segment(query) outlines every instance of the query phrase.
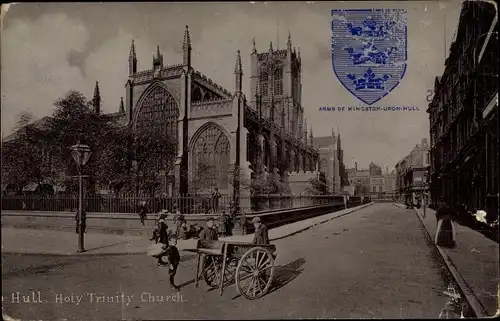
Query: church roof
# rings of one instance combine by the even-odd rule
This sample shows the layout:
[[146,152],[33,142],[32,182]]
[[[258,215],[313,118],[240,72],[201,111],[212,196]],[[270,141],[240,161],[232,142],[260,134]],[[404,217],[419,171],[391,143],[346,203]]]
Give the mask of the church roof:
[[229,98],[232,96],[231,92],[230,92],[209,78],[202,74],[198,71],[195,70],[194,77],[194,79],[200,83],[201,84],[207,87],[217,93],[221,95],[225,98]]

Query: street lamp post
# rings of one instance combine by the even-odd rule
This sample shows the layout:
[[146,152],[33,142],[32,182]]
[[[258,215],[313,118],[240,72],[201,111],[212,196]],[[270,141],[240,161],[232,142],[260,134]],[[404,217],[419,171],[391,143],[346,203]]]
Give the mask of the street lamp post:
[[78,168],[79,188],[79,195],[78,218],[78,232],[79,236],[78,241],[78,253],[85,252],[84,245],[83,215],[83,196],[82,173],[82,168],[88,161],[90,157],[91,153],[89,146],[78,143],[71,147],[71,153],[76,163]]

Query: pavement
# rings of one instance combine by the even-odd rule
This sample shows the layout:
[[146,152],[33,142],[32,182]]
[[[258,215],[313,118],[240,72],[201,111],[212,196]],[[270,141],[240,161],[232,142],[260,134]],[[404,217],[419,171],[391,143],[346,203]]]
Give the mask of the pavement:
[[[78,238],[76,233],[66,231],[48,230],[23,229],[6,227],[2,227],[2,253],[38,254],[43,255],[113,255],[136,254],[145,254],[152,243],[146,237],[93,233],[85,233],[85,246],[86,252],[76,254]],[[271,241],[280,239],[303,231],[317,225],[353,212],[371,205],[372,204],[366,204],[360,206],[323,215],[275,228],[269,230],[269,237]],[[188,249],[196,249],[197,239],[191,239],[189,240],[179,240],[177,246],[180,251]],[[221,240],[241,242],[251,242],[253,238],[253,234],[235,236],[220,238]]]
[[[467,227],[455,223],[456,235],[456,247],[452,249],[444,247],[436,246],[440,254],[459,285],[467,300],[478,317],[484,317],[493,316],[499,313],[499,298],[500,294],[499,287],[499,244],[486,237],[481,233]],[[425,217],[423,212],[423,208],[415,209],[418,217],[433,241],[436,230],[436,222],[435,211],[429,208],[425,209]],[[405,205],[398,204],[401,208]]]
[[[211,290],[202,280],[198,289],[193,286],[196,262],[194,254],[183,253],[175,281],[182,287],[179,293],[173,293],[168,286],[168,275],[166,269],[157,266],[154,258],[138,255],[120,255],[116,256],[94,255],[51,256],[10,254],[2,253],[2,292],[4,312],[11,317],[24,320],[143,320],[166,319],[273,319],[324,318],[437,318],[448,299],[443,293],[453,279],[413,211],[399,208],[389,203],[381,203],[364,208],[296,234],[272,242],[276,247],[278,255],[275,262],[275,280],[270,291],[262,299],[248,300],[239,296],[235,286],[231,285],[222,293]],[[18,304],[17,297],[24,298]]]

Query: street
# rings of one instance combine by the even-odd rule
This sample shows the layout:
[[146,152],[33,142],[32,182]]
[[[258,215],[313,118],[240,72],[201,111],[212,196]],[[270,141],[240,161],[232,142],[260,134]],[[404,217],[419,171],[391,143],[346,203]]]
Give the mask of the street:
[[[206,319],[325,318],[437,318],[448,298],[441,293],[447,289],[451,278],[413,210],[402,209],[390,203],[379,203],[286,238],[273,242],[277,247],[276,272],[276,284],[269,294],[260,299],[252,301],[239,296],[234,286],[229,287],[221,297],[218,291],[210,291],[202,280],[199,289],[194,288],[195,256],[184,252],[176,279],[182,288],[178,296],[169,288],[167,271],[157,266],[154,259],[145,255],[101,256],[54,256],[2,254],[2,298],[5,313],[14,318],[51,320],[180,319],[202,318]],[[23,296],[32,300],[43,300],[39,303],[22,303]]]

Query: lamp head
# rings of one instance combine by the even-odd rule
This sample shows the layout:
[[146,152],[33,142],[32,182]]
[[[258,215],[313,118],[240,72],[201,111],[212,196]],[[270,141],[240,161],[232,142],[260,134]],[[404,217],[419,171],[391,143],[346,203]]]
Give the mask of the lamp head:
[[82,166],[86,165],[86,164],[90,158],[91,154],[90,147],[86,145],[81,144],[77,144],[71,147],[71,153],[74,159],[78,166]]

